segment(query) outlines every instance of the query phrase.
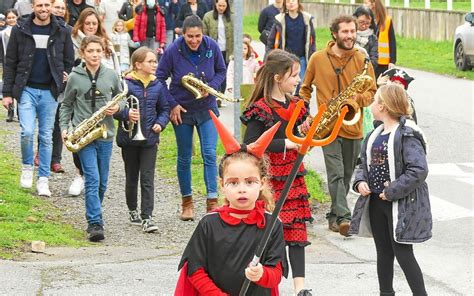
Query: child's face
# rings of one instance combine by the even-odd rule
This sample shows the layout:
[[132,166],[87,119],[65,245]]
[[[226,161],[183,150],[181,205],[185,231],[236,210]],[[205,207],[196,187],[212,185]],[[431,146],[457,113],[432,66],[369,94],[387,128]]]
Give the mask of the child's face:
[[300,64],[298,63],[294,63],[291,69],[286,73],[284,75],[281,79],[277,80],[277,82],[279,85],[280,91],[281,91],[286,94],[290,93],[293,94],[301,80],[299,75],[300,69]]
[[88,67],[96,67],[100,65],[103,54],[103,49],[101,45],[99,43],[91,42],[86,47],[81,53]]
[[357,18],[358,31],[363,31],[367,30],[370,26],[371,20],[371,18],[364,15],[362,15]]
[[115,28],[116,32],[123,32],[124,28],[124,23],[120,21],[121,22],[117,22]]
[[383,117],[382,116],[384,108],[382,104],[380,104],[380,93],[381,92],[377,91],[373,102],[370,107],[371,109],[371,111],[375,120],[379,120],[383,121]]
[[87,36],[91,36],[96,34],[98,29],[99,21],[95,15],[89,15],[85,20],[83,25],[82,28],[83,33]]
[[6,24],[9,26],[15,26],[17,22],[17,16],[13,13],[9,13],[6,17]]
[[221,181],[221,185],[225,196],[229,203],[229,207],[241,210],[250,210],[255,207],[255,203],[258,198],[264,182],[260,175],[259,168],[253,163],[241,160],[237,160],[230,162],[224,170],[223,174],[223,178]]
[[157,59],[156,55],[150,52],[148,52],[143,62],[136,62],[136,67],[137,71],[147,75],[152,75],[156,73],[157,65]]
[[243,47],[242,51],[244,59],[246,59],[248,52],[248,48],[247,44],[243,43]]

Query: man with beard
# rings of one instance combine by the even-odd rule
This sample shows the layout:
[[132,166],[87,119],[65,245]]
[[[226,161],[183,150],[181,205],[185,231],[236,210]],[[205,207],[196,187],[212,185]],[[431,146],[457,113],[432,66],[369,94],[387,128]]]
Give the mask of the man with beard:
[[21,133],[22,171],[20,181],[21,188],[32,188],[34,170],[33,163],[33,142],[36,124],[38,119],[39,147],[39,166],[36,185],[38,195],[45,196],[51,196],[48,183],[52,151],[52,135],[58,103],[55,98],[64,90],[64,81],[66,74],[70,72],[73,66],[74,58],[74,51],[70,31],[64,23],[51,14],[52,0],[32,0],[33,13],[12,28],[7,50],[4,61],[4,70],[3,105],[7,110],[14,97],[18,102],[18,109]]
[[[365,64],[366,55],[354,47],[356,36],[356,19],[348,15],[342,15],[333,20],[330,27],[333,40],[329,42],[326,48],[316,52],[311,56],[299,95],[307,102],[311,100],[312,84],[317,88],[317,104],[320,105],[328,102],[335,97],[349,85],[355,76],[362,72]],[[362,116],[356,124],[349,126],[343,125],[335,141],[328,145],[323,147],[323,152],[327,173],[328,187],[332,202],[330,211],[326,216],[329,225],[329,229],[342,235],[347,236],[352,213],[348,207],[346,197],[349,190],[349,185],[360,150],[363,133]],[[376,90],[375,82],[370,89],[362,94],[356,94],[353,98],[361,108],[360,111],[362,115],[362,108],[370,105]],[[368,66],[368,74],[374,78],[374,69],[369,61]]]

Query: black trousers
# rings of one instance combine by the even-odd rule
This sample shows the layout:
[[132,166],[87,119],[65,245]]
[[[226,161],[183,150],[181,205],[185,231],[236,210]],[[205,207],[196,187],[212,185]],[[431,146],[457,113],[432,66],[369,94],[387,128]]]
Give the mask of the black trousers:
[[371,194],[369,210],[370,221],[377,253],[377,270],[380,292],[385,293],[393,292],[394,257],[396,257],[399,264],[404,273],[413,295],[426,295],[423,275],[414,255],[412,244],[401,244],[394,241],[393,232],[392,203],[379,198],[377,194]]
[[56,113],[54,127],[52,137],[53,144],[52,149],[52,153],[51,164],[56,163],[61,163],[62,155],[62,151],[63,145],[60,128],[59,125],[59,111],[61,104],[58,104],[58,107]]
[[154,180],[156,159],[157,149],[157,145],[149,147],[134,147],[132,146],[122,147],[122,157],[125,166],[126,180],[125,190],[127,206],[130,211],[137,209],[138,181],[140,178],[141,196],[141,218],[146,219],[151,218],[154,207]]

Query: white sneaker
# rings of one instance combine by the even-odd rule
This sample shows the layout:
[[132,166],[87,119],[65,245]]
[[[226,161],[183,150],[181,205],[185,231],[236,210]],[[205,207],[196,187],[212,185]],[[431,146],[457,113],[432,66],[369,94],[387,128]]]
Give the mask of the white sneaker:
[[79,196],[84,188],[84,181],[82,176],[79,175],[75,177],[69,188],[68,194],[74,196]]
[[48,178],[46,177],[39,177],[37,181],[36,187],[38,195],[41,196],[45,196],[50,197],[51,195],[51,193],[49,189]]
[[21,174],[20,183],[21,187],[24,188],[31,188],[33,183],[33,173],[34,169],[33,166],[29,165],[23,165]]

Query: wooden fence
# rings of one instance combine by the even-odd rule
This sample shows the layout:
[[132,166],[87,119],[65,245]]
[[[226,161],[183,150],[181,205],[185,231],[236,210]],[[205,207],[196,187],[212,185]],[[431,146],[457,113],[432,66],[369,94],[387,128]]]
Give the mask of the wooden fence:
[[[454,35],[455,28],[464,23],[464,17],[465,13],[456,11],[434,10],[388,7],[388,13],[393,19],[394,28],[396,33],[404,37],[430,40],[435,41],[452,40]],[[354,5],[352,4],[318,3],[303,3],[304,9],[315,17],[315,27],[328,27],[332,19],[341,14],[352,14],[355,9],[359,4]],[[267,5],[268,1],[264,0],[244,0],[244,10],[245,14],[257,14]]]

